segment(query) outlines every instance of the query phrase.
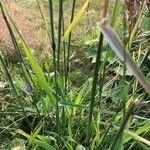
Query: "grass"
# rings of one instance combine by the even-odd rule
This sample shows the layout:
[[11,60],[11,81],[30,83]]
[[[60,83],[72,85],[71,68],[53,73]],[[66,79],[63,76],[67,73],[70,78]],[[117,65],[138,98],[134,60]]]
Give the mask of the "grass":
[[[1,16],[9,33],[10,38],[16,55],[16,63],[14,64],[11,59],[8,59],[6,54],[1,49],[0,56],[0,85],[0,149],[11,149],[15,148],[26,149],[47,149],[58,150],[56,149],[79,150],[87,149],[92,150],[120,150],[124,149],[139,150],[137,149],[146,150],[150,148],[149,133],[150,129],[149,108],[149,69],[148,65],[149,61],[149,29],[147,25],[149,17],[146,12],[150,11],[145,2],[141,6],[140,16],[132,22],[135,26],[129,29],[128,22],[124,12],[126,8],[123,3],[118,0],[114,3],[107,1],[100,1],[96,0],[92,1],[87,0],[83,1],[64,1],[60,0],[57,2],[51,0],[47,1],[29,1],[25,0],[15,2],[16,7],[22,7],[31,12],[39,19],[40,25],[36,29],[32,22],[33,32],[41,30],[45,34],[37,37],[46,44],[39,48],[38,43],[34,48],[30,44],[14,19],[9,12],[4,2],[0,2]],[[40,50],[45,51],[47,56],[41,54]],[[104,22],[107,15],[107,24]],[[38,58],[34,52],[39,53]],[[42,56],[43,61],[39,61]]]

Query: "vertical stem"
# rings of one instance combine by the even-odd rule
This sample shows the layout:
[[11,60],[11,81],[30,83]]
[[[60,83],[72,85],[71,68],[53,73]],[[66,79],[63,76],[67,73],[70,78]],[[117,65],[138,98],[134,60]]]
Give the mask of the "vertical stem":
[[119,140],[121,139],[122,135],[122,134],[127,123],[134,111],[134,104],[131,104],[130,108],[129,108],[128,112],[124,118],[124,119],[115,137],[111,146],[110,150],[116,150],[116,147]]
[[12,79],[10,74],[4,61],[1,52],[0,55],[0,61],[2,65],[6,75],[13,90],[13,92],[16,97],[16,99],[17,99],[20,106],[22,110],[24,116],[31,129],[32,129],[31,124],[28,119],[25,111],[22,103],[19,96],[17,91],[15,87]]
[[99,91],[99,108],[100,106],[100,105],[102,98],[103,87],[105,78],[106,69],[106,65],[104,65],[103,70],[103,72],[100,72],[100,76],[99,74],[100,78],[100,83],[99,86],[100,84]]
[[[67,81],[69,81],[69,76],[70,66],[69,66],[70,52],[71,40],[71,36],[72,34],[70,31],[69,36],[68,42],[67,53],[67,65],[66,72],[65,85],[67,86]],[[73,21],[75,8],[76,0],[73,0],[72,7],[71,18],[70,23]],[[66,87],[66,88],[67,88],[68,87]]]
[[56,127],[58,134],[59,132],[59,112],[58,99],[57,95],[58,93],[58,89],[57,78],[57,74],[56,69],[57,71],[56,66],[56,47],[55,40],[54,25],[53,10],[53,0],[49,0],[50,15],[50,19],[51,33],[51,39],[52,37],[51,41],[53,52],[53,56],[54,70],[55,81],[56,89]]
[[61,43],[61,31],[62,17],[62,8],[63,0],[59,0],[59,15],[58,28],[58,47],[57,60],[57,68],[59,72],[60,70],[60,57]]
[[[2,12],[3,17],[8,29],[11,39],[17,55],[18,61],[20,62],[21,68],[23,74],[27,84],[31,85],[31,82],[34,84],[32,80],[32,77],[31,77],[29,72],[26,66],[26,64],[23,59],[22,55],[20,51],[20,49],[16,40],[15,36],[11,27],[8,21],[4,11],[2,5],[0,5]],[[38,115],[40,115],[36,105],[35,103],[35,106],[37,110]],[[37,98],[36,97],[35,95],[33,101]]]
[[[62,74],[62,78],[64,85],[63,83],[64,93],[62,93],[62,98],[63,96],[65,100],[66,92],[66,84],[65,80],[66,76],[66,48],[65,41],[63,41],[63,51],[62,55],[63,61]],[[65,109],[63,106],[61,115],[62,121],[62,134],[66,133],[65,132],[66,118],[66,114]],[[64,13],[63,4],[62,6],[62,11],[63,9],[62,14],[62,31],[64,36],[65,30]]]
[[102,52],[102,49],[103,37],[102,33],[100,33],[99,42],[98,48],[97,52],[96,61],[94,72],[93,80],[92,89],[90,103],[90,109],[88,123],[87,138],[87,144],[89,144],[92,131],[91,129],[91,125],[93,112],[95,97],[96,93],[96,88],[98,76],[99,68],[100,64],[100,60]]
[[[125,97],[124,92],[124,88],[126,85],[125,79],[126,81],[125,76],[126,78],[126,51],[122,54],[124,55],[123,58],[124,56],[123,60],[124,58],[123,63],[123,75],[121,80],[121,84],[122,88],[121,86],[122,99],[124,104],[123,111],[123,119],[125,116],[125,105],[126,99],[124,99]],[[126,22],[125,7],[123,4],[123,34],[125,38],[126,36],[126,30],[127,32]],[[122,41],[124,42],[124,45],[126,45],[126,40]]]
[[[87,138],[86,136],[87,140],[86,138],[87,141],[86,141],[89,146],[90,144],[90,140],[92,131],[91,127],[92,119],[93,112],[95,99],[96,91],[96,89],[98,77],[99,70],[101,57],[102,53],[103,41],[103,35],[104,34],[100,33],[98,45],[96,60],[94,71],[93,81],[92,88],[90,103],[90,109],[88,123]],[[108,2],[108,0],[105,0],[104,4],[103,17],[105,18],[107,14]]]
[[[104,81],[106,69],[106,65],[104,64],[103,70],[103,74],[101,70],[100,72],[100,81],[99,94],[99,105],[100,107],[100,103],[102,98],[102,94]],[[105,0],[104,5],[103,17],[104,19],[107,15],[108,4],[108,0]],[[103,44],[103,43],[102,42],[102,44]],[[107,54],[106,53],[106,55],[107,55]]]
[[[63,61],[62,74],[62,78],[64,85],[64,90],[65,90],[64,94],[66,94],[66,84],[65,80],[66,76],[66,48],[65,41],[63,41],[63,51],[62,55]],[[65,27],[64,18],[64,11],[63,13],[64,9],[62,12],[62,28],[63,32],[62,30],[64,36],[65,31]],[[63,5],[62,8],[63,10]]]
[[54,26],[53,11],[53,0],[49,0],[49,6],[50,16],[50,20],[51,34],[51,42],[53,53],[53,60],[54,66],[55,78],[56,80],[56,50],[55,37]]

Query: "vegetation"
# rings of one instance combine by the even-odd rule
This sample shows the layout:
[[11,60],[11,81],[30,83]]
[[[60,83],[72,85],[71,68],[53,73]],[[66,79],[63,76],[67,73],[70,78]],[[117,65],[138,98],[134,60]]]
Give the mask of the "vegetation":
[[[150,150],[150,144],[150,85],[149,57],[150,49],[150,3],[146,0],[139,1],[125,0],[124,2],[119,0],[112,1],[108,0],[98,1],[100,0],[84,0],[80,1],[74,0],[61,0],[57,1],[49,0],[23,0],[7,1],[0,1],[1,26],[8,30],[9,35],[0,36],[0,140],[0,149],[13,150],[44,150],[58,150],[56,149],[66,150]],[[28,30],[28,32],[21,31],[18,25],[20,20],[22,27],[29,25],[22,29]],[[11,5],[13,5],[14,13],[10,14]],[[21,19],[24,18],[30,17],[26,20]],[[19,11],[20,16],[16,16]]]

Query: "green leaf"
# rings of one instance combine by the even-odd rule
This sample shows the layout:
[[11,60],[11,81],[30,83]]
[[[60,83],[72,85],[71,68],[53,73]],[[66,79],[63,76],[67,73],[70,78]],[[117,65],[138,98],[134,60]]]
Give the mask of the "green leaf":
[[131,33],[129,41],[129,48],[131,48],[131,46],[132,42],[137,30],[140,23],[142,19],[143,13],[145,7],[145,3],[144,1],[142,8],[142,9],[138,18],[137,22],[136,22],[134,27]]
[[82,16],[89,3],[90,0],[86,0],[86,1],[80,9],[74,18],[74,19],[70,25],[69,26],[64,35],[63,39],[66,40],[68,38],[69,34],[76,24],[78,23]]
[[29,140],[29,145],[33,143],[35,138],[36,138],[39,133],[41,130],[43,126],[43,123],[42,125],[37,128],[37,129],[33,134]]
[[45,90],[49,97],[51,101],[54,106],[56,105],[56,100],[54,96],[51,88],[50,87],[50,86],[46,80],[44,73],[42,69],[39,64],[38,64],[36,59],[32,54],[29,47],[28,46],[25,41],[24,41],[22,36],[20,34],[21,38],[20,36],[20,42],[23,48],[25,53],[29,60],[33,70],[34,70],[34,71],[36,75],[39,86],[40,86]]
[[101,31],[109,44],[112,48],[113,50],[123,62],[125,59],[125,62],[127,66],[127,67],[139,81],[143,87],[147,92],[150,96],[150,82],[147,80],[146,80],[144,75],[140,70],[136,64],[133,60],[131,56],[128,51],[127,52],[123,45],[123,44],[120,39],[118,35],[116,33],[110,26],[106,24],[106,19],[103,19],[99,24],[99,25],[101,29]]
[[32,68],[34,71],[36,75],[37,81],[39,86],[43,88],[49,97],[53,105],[56,106],[56,100],[53,93],[51,88],[46,79],[44,73],[42,69],[38,63],[36,59],[32,54],[30,49],[28,45],[21,34],[15,23],[9,14],[6,8],[4,6],[5,13],[6,11],[8,18],[9,16],[10,21],[18,34],[19,35],[20,43],[22,46],[26,55],[28,58],[32,67]]
[[111,25],[113,28],[116,24],[118,16],[119,18],[120,12],[121,11],[119,11],[121,7],[121,3],[120,5],[121,1],[120,0],[116,0],[115,3],[115,4],[112,17],[111,20]]
[[[36,144],[43,148],[47,150],[56,150],[56,148],[43,141],[36,139],[35,138],[33,142],[32,140],[32,144]],[[32,139],[32,136],[31,136],[22,130],[19,130],[16,132],[22,135],[30,140]],[[40,129],[40,128],[39,127],[39,129]],[[38,131],[39,131],[39,130],[38,129]]]
[[[140,128],[135,131],[134,134],[139,135],[143,133],[149,132],[150,128],[150,121],[144,123],[146,124],[144,125]],[[124,140],[123,143],[125,144],[126,143],[131,139],[133,138],[131,136],[127,136]]]
[[130,131],[126,130],[123,131],[126,133],[134,139],[138,141],[146,144],[146,145],[150,146],[150,141],[149,141],[146,139]]
[[[75,100],[74,104],[76,105],[80,105],[82,101],[83,97],[85,97],[89,88],[89,84],[85,84],[78,94]],[[77,107],[73,108],[73,115],[75,115],[77,108],[75,108]]]

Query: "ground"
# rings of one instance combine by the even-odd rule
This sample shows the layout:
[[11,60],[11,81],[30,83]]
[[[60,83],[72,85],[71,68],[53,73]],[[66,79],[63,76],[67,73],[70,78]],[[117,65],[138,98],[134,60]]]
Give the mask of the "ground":
[[[11,16],[16,23],[20,30],[24,36],[26,40],[32,48],[37,49],[35,48],[42,49],[43,46],[47,44],[46,35],[43,26],[42,17],[41,19],[40,13],[37,12],[39,11],[34,11],[38,13],[34,13],[31,8],[32,4],[33,3],[26,4],[26,5],[23,3],[15,3],[11,0],[7,0],[6,3],[6,5]],[[0,37],[0,44],[2,51],[5,51],[8,55],[13,56],[14,54],[14,52],[8,30],[4,21],[1,14],[0,15]],[[34,9],[38,9],[36,5]]]
[[[6,2],[5,3],[11,16],[16,23],[26,40],[29,44],[35,51],[36,52],[38,52],[40,56],[44,57],[45,56],[41,55],[41,50],[44,54],[47,53],[42,51],[44,50],[48,50],[49,52],[50,47],[50,43],[45,30],[45,26],[39,10],[37,4],[35,0],[31,0],[29,1],[25,0],[19,1],[21,0],[2,0]],[[96,23],[98,20],[99,22],[101,5],[97,5],[96,0],[95,0],[90,6],[86,13],[82,18],[82,19],[78,24],[73,31],[73,39],[71,40],[75,41],[78,46],[79,42],[82,46],[85,39],[86,39],[85,35],[96,27]],[[0,15],[0,46],[2,50],[2,51],[6,51],[6,53],[12,56],[13,56],[14,53],[9,34],[6,26],[1,14]],[[64,12],[65,28],[67,28],[70,22],[71,1],[70,3],[64,1],[64,8],[67,8]],[[45,15],[48,22],[49,22],[49,18],[48,1],[43,0],[44,3],[41,3],[41,7],[43,12]],[[55,29],[57,30],[58,22],[58,4],[54,2],[55,5],[54,10],[54,15]],[[79,1],[78,3],[77,1],[77,8],[76,13],[81,4],[83,4],[83,1]],[[57,31],[56,32],[55,30],[56,36],[57,39]],[[42,59],[44,58],[39,58]]]

